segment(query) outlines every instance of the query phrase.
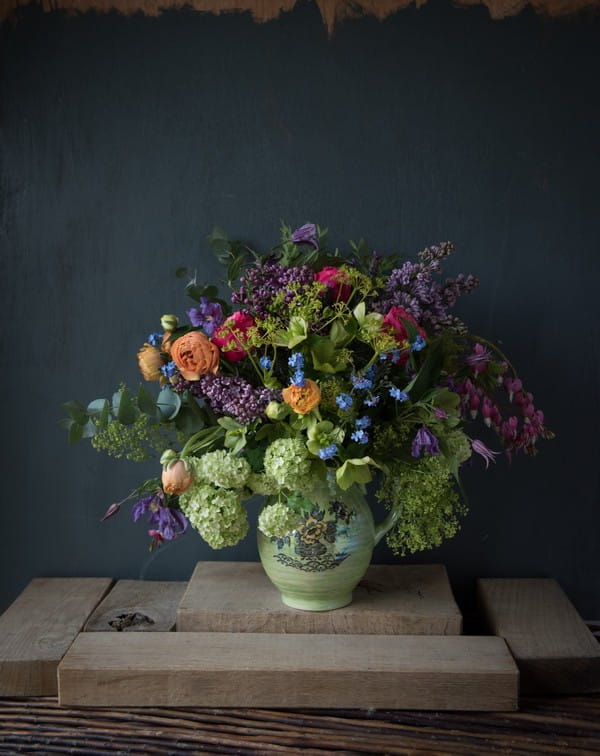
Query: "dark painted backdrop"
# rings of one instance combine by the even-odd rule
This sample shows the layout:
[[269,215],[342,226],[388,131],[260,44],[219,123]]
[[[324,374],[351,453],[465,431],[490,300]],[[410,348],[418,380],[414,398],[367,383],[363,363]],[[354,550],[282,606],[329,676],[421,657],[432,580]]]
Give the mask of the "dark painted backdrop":
[[[34,575],[100,575],[186,579],[197,559],[257,559],[252,535],[239,547],[214,553],[194,534],[148,558],[146,529],[131,524],[126,513],[104,525],[98,522],[106,507],[158,468],[100,457],[87,443],[71,448],[56,424],[64,399],[87,400],[108,394],[120,380],[138,382],[135,353],[162,312],[186,308],[174,271],[181,263],[197,267],[200,279],[220,276],[203,240],[215,223],[262,246],[275,242],[280,218],[297,225],[309,220],[330,226],[335,243],[363,235],[378,250],[413,254],[429,243],[452,238],[458,250],[448,269],[479,274],[483,286],[459,307],[474,331],[502,340],[558,437],[535,459],[516,459],[510,470],[503,460],[486,472],[479,461],[464,475],[472,509],[458,538],[416,560],[445,562],[460,596],[468,602],[476,576],[553,576],[559,580],[586,618],[600,617],[599,478],[598,229],[600,18],[545,23],[528,12],[506,22],[491,22],[483,9],[460,11],[435,2],[419,11],[407,10],[381,24],[371,18],[344,23],[328,41],[316,9],[308,4],[272,23],[257,26],[245,15],[214,17],[176,11],[155,19],[90,14],[72,17],[29,10],[1,29],[1,118],[2,454],[0,605],[5,606]],[[391,554],[380,548],[376,561],[392,561]]]

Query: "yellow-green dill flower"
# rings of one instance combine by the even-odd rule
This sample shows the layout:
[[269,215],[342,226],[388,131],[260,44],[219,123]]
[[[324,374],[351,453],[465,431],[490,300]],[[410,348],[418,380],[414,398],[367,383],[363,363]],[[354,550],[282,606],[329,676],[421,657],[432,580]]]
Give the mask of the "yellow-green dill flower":
[[258,526],[265,536],[280,538],[286,535],[297,526],[299,518],[284,502],[277,502],[265,507],[260,514],[258,520]]

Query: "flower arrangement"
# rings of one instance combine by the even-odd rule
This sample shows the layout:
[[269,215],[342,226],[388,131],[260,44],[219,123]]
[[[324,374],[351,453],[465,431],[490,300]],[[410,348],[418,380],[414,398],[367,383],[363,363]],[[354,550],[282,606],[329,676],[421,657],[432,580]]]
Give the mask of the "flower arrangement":
[[[268,497],[258,526],[268,538],[282,538],[311,507],[311,491],[329,475],[343,491],[374,482],[376,497],[399,516],[386,541],[396,554],[431,548],[455,534],[466,508],[459,481],[460,468],[475,452],[489,465],[498,454],[479,438],[486,425],[508,456],[516,452],[535,455],[538,440],[553,437],[507,358],[490,342],[473,334],[451,311],[458,297],[473,290],[480,283],[472,275],[441,279],[441,264],[454,251],[451,243],[428,247],[412,262],[370,251],[363,241],[351,244],[348,256],[327,248],[327,231],[309,223],[293,231],[284,224],[280,243],[263,256],[217,229],[208,239],[226,268],[230,297],[223,299],[214,285],[199,285],[193,275],[185,289],[193,301],[185,325],[175,314],[161,317],[162,331],[151,333],[137,355],[142,378],[160,384],[157,397],[142,384],[135,394],[122,384],[110,399],[65,404],[69,417],[62,421],[73,443],[87,436],[96,449],[137,461],[161,453],[162,476],[145,482],[121,502],[111,505],[104,517],[112,517],[126,500],[134,498],[133,519],[147,516],[152,547],[180,536],[190,524],[213,549],[237,544],[249,531],[245,505],[256,493]],[[190,276],[186,269],[179,269],[178,277]]]

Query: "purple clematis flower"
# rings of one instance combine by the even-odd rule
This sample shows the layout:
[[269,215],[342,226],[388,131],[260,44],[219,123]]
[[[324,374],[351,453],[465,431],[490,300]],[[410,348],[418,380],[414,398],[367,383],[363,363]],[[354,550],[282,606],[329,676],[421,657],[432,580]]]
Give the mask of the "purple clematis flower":
[[426,427],[422,426],[417,432],[412,444],[412,448],[411,452],[413,457],[417,458],[421,457],[423,453],[433,456],[439,456],[440,452],[438,440]]
[[306,244],[318,249],[319,246],[317,240],[317,230],[315,224],[307,223],[294,231],[293,232],[291,238],[295,244]]
[[486,446],[482,441],[476,439],[471,441],[472,450],[484,458],[486,462],[486,470],[489,466],[490,461],[495,463],[495,457],[501,453],[493,451]]
[[172,540],[183,534],[187,528],[188,523],[187,519],[180,510],[165,505],[164,501],[165,497],[162,491],[157,492],[146,496],[137,501],[132,510],[133,521],[137,522],[143,514],[149,513],[148,523],[151,527],[149,533],[155,540],[155,544],[159,545],[163,540]]
[[212,301],[205,297],[200,297],[200,308],[192,308],[187,311],[187,315],[191,323],[195,327],[202,327],[207,336],[213,336],[215,331],[221,324],[223,320],[223,312],[220,304]]

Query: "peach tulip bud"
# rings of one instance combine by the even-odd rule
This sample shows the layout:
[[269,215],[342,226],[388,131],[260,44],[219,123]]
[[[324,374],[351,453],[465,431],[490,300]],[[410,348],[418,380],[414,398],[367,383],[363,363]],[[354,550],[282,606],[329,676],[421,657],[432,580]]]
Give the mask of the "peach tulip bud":
[[163,469],[162,476],[162,483],[164,492],[170,494],[181,494],[189,487],[192,481],[192,475],[183,460],[178,460],[171,463]]

